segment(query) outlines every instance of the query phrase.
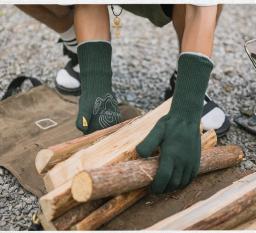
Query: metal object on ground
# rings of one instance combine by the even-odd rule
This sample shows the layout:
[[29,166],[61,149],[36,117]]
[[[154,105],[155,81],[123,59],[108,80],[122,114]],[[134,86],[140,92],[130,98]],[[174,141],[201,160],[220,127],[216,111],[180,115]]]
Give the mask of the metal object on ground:
[[252,39],[254,40],[250,40],[246,42],[244,46],[245,48],[245,50],[251,61],[255,69],[256,69],[256,39]]
[[[237,124],[248,132],[252,134],[256,135],[256,107],[254,107],[253,114],[251,115],[245,113],[247,112],[242,112],[241,111],[242,115],[235,118],[234,120]],[[253,65],[256,70],[256,39],[254,39],[246,42],[244,46],[245,50]]]

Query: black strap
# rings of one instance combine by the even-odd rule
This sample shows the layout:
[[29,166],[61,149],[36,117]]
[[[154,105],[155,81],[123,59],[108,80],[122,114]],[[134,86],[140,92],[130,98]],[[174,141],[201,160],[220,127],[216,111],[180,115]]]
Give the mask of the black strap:
[[78,58],[77,54],[72,52],[72,51],[67,48],[63,42],[64,42],[60,37],[58,41],[56,42],[58,43],[63,43],[63,55],[67,55],[71,60],[74,67],[76,64],[78,64]]
[[215,108],[219,108],[219,107],[215,102],[211,101],[208,102],[204,105],[203,110],[202,116],[204,116]]
[[28,230],[29,231],[43,231],[44,230],[41,224],[40,223],[38,224],[32,223]]
[[3,100],[11,96],[16,94],[18,91],[18,90],[26,80],[30,80],[34,88],[35,87],[43,84],[37,79],[32,77],[22,76],[18,76],[18,77],[11,81],[4,95],[1,99],[2,100]]
[[74,66],[77,66],[73,64],[72,60],[71,60],[66,64],[65,69],[68,73],[68,74],[80,82],[82,81],[80,81],[80,77],[79,73],[74,70]]

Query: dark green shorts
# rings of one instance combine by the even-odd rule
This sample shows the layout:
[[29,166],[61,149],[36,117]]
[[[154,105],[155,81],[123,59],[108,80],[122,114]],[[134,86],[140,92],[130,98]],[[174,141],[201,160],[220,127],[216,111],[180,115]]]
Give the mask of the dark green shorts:
[[134,14],[148,19],[155,25],[159,27],[162,27],[171,22],[172,18],[172,11],[173,5],[155,4],[124,4],[126,5],[121,5],[122,8]]

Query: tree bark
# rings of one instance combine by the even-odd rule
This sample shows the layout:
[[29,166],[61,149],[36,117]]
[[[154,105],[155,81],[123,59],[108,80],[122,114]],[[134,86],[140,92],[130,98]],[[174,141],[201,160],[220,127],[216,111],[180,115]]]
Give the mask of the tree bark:
[[[85,202],[102,198],[109,197],[135,190],[149,185],[155,177],[159,164],[159,157],[155,157],[148,159],[140,159],[126,162],[122,162],[111,166],[105,166],[101,168],[93,170],[90,172],[84,171],[75,176],[72,182],[72,186],[71,190],[74,199],[79,202]],[[215,147],[203,151],[199,173],[202,174],[212,171],[234,166],[241,162],[243,156],[243,152],[239,146],[229,145],[230,146]]]
[[256,172],[237,181],[231,185],[220,191],[211,197],[203,201],[199,202],[187,209],[161,221],[146,230],[211,230],[223,230],[232,229],[247,220],[255,216],[256,212]]
[[105,129],[100,130],[88,135],[84,136],[56,145],[52,146],[47,149],[40,150],[37,155],[35,161],[35,165],[37,170],[39,174],[41,174],[45,173],[55,166],[56,164],[61,162],[67,159],[73,154],[82,148],[84,149],[89,146],[95,143],[105,137],[116,131],[125,125],[132,121],[133,120],[128,120],[126,121],[121,123]]

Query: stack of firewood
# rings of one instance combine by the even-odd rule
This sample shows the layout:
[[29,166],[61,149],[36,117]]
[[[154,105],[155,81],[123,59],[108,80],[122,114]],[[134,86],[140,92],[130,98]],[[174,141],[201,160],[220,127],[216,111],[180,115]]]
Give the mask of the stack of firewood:
[[[106,129],[42,150],[38,154],[36,158],[36,167],[39,173],[44,176],[44,182],[48,193],[40,198],[41,213],[39,217],[44,228],[48,230],[65,230],[69,229],[78,230],[94,230],[98,228],[109,221],[143,197],[148,193],[148,187],[154,178],[158,165],[158,151],[152,159],[138,159],[135,148],[137,144],[141,142],[150,131],[158,120],[168,112],[170,107],[171,100],[165,102],[154,110],[140,117],[127,121]],[[239,163],[243,158],[243,153],[239,146],[232,145],[216,147],[217,141],[214,129],[201,134],[202,152],[200,168],[200,174],[209,172],[233,166]],[[162,224],[162,229],[172,229],[170,224],[172,220],[167,219],[168,224]],[[195,229],[190,226],[179,226],[175,219],[176,228],[188,228]],[[153,227],[151,227],[158,230],[159,226]],[[181,218],[180,222],[185,223]]]

